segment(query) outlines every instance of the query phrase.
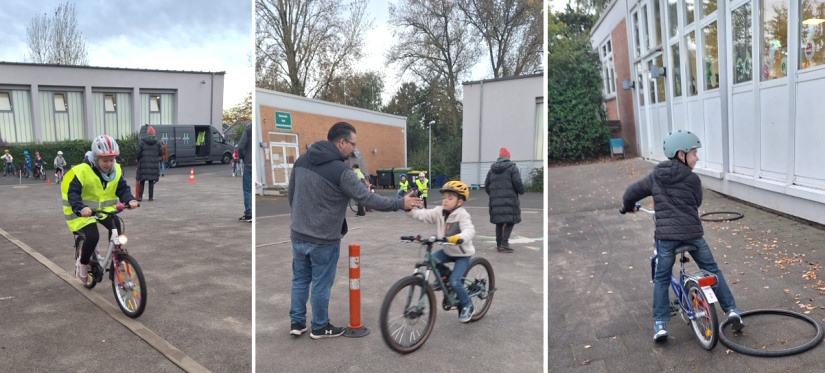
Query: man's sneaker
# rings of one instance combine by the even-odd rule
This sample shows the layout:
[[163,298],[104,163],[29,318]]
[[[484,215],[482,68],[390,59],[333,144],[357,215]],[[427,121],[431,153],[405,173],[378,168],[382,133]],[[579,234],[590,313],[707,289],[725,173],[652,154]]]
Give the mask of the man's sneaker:
[[327,325],[319,329],[315,329],[311,331],[310,336],[312,339],[316,339],[337,337],[341,335],[345,332],[345,328],[341,327],[336,327],[328,323]]
[[466,307],[463,308],[459,315],[459,321],[465,323],[469,322],[474,314],[474,308],[471,304],[470,306]]
[[728,312],[727,317],[727,321],[731,324],[733,331],[737,332],[741,331],[744,326],[744,324],[739,313],[737,309],[733,309]]
[[496,248],[498,252],[505,253],[512,253],[514,250],[508,246],[507,247],[503,246],[500,246]]
[[250,222],[251,224],[252,218],[252,217],[248,215],[241,216],[238,220],[242,222]]
[[290,334],[291,335],[295,336],[299,336],[303,334],[303,333],[307,331],[307,328],[305,324],[293,323],[291,323]]
[[89,264],[84,265],[80,263],[80,257],[78,257],[76,261],[76,277],[78,281],[81,285],[86,285],[89,271],[91,270],[91,265]]
[[665,340],[668,335],[668,333],[666,329],[666,323],[663,321],[656,321],[654,325],[654,329],[655,333],[653,338],[655,342],[656,341]]

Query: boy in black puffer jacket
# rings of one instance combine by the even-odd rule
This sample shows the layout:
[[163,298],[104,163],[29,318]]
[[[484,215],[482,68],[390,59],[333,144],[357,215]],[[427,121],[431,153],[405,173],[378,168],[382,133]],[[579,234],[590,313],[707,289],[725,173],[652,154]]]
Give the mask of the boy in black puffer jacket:
[[664,153],[669,159],[658,164],[652,172],[644,178],[629,186],[623,196],[623,210],[635,213],[635,202],[652,195],[654,200],[656,224],[654,237],[657,241],[658,261],[654,278],[653,311],[654,331],[654,340],[658,341],[667,338],[666,322],[670,319],[669,295],[668,291],[675,257],[674,249],[683,244],[690,244],[698,249],[689,253],[700,268],[716,275],[718,284],[715,293],[722,308],[735,331],[741,330],[744,325],[736,308],[734,298],[703,237],[703,229],[698,214],[698,207],[702,202],[701,180],[692,171],[698,159],[697,150],[702,146],[697,136],[687,131],[672,131],[664,140]]

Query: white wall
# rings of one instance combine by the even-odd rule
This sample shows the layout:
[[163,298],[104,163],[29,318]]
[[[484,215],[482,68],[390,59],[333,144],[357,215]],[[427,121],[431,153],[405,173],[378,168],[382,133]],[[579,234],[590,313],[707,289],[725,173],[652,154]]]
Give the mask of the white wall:
[[[461,180],[468,184],[479,184],[483,183],[490,164],[498,158],[500,147],[507,147],[511,154],[511,161],[532,164],[535,160],[543,165],[543,159],[535,159],[536,129],[536,100],[544,97],[543,75],[539,74],[529,76],[463,83],[463,123]],[[543,130],[539,136],[545,136]]]

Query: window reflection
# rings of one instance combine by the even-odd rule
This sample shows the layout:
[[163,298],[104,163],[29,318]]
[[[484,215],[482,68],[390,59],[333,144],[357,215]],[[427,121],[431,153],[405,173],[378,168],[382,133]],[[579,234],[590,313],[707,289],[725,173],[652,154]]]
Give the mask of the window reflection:
[[825,30],[825,0],[802,0],[800,35],[800,68],[803,69],[825,64]]
[[732,26],[733,58],[732,71],[734,84],[752,80],[752,41],[751,18],[751,4],[747,3],[732,11]]
[[677,0],[667,0],[668,4],[667,6],[668,18],[668,22],[669,36],[672,37],[676,36],[677,31],[678,27],[677,14]]
[[703,29],[704,39],[704,85],[706,90],[714,89],[719,87],[718,54],[717,29],[717,22],[712,22]]
[[639,21],[638,12],[637,12],[633,14],[633,24],[634,32],[635,46],[636,56],[639,57],[640,55],[640,44],[639,25]]
[[686,18],[685,25],[689,25],[694,22],[694,0],[685,0],[685,14]]
[[715,11],[716,11],[717,7],[717,5],[716,0],[702,0],[702,17],[704,17],[710,14]]
[[787,73],[787,31],[788,5],[786,1],[782,0],[763,0],[761,12],[762,22],[762,26],[761,30],[762,34],[761,75],[763,81],[784,77]]
[[[666,98],[665,93],[665,75],[661,75],[655,79],[656,97],[656,102],[660,103],[665,102]],[[655,56],[653,63],[660,68],[664,66],[663,61],[663,57],[660,53],[656,58]]]
[[673,97],[679,97],[682,95],[681,88],[681,72],[680,61],[679,44],[677,43],[670,46],[671,53],[672,65],[671,63],[673,74],[671,79],[672,81]]
[[658,45],[662,43],[661,23],[660,10],[660,0],[652,0],[654,4],[654,14],[653,14],[655,30],[654,32],[655,38],[655,45]]
[[695,33],[693,31],[687,34],[685,42],[687,58],[687,62],[686,71],[688,88],[687,93],[690,97],[697,94],[696,67],[696,52]]

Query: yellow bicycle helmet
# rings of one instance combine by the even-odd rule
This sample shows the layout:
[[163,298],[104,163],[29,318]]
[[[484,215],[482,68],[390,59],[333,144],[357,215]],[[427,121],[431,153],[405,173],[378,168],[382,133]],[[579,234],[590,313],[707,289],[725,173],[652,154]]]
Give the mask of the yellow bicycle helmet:
[[462,198],[466,201],[469,200],[469,189],[466,184],[460,181],[449,181],[444,184],[440,190],[441,193],[449,191],[449,192],[453,192],[458,194]]

